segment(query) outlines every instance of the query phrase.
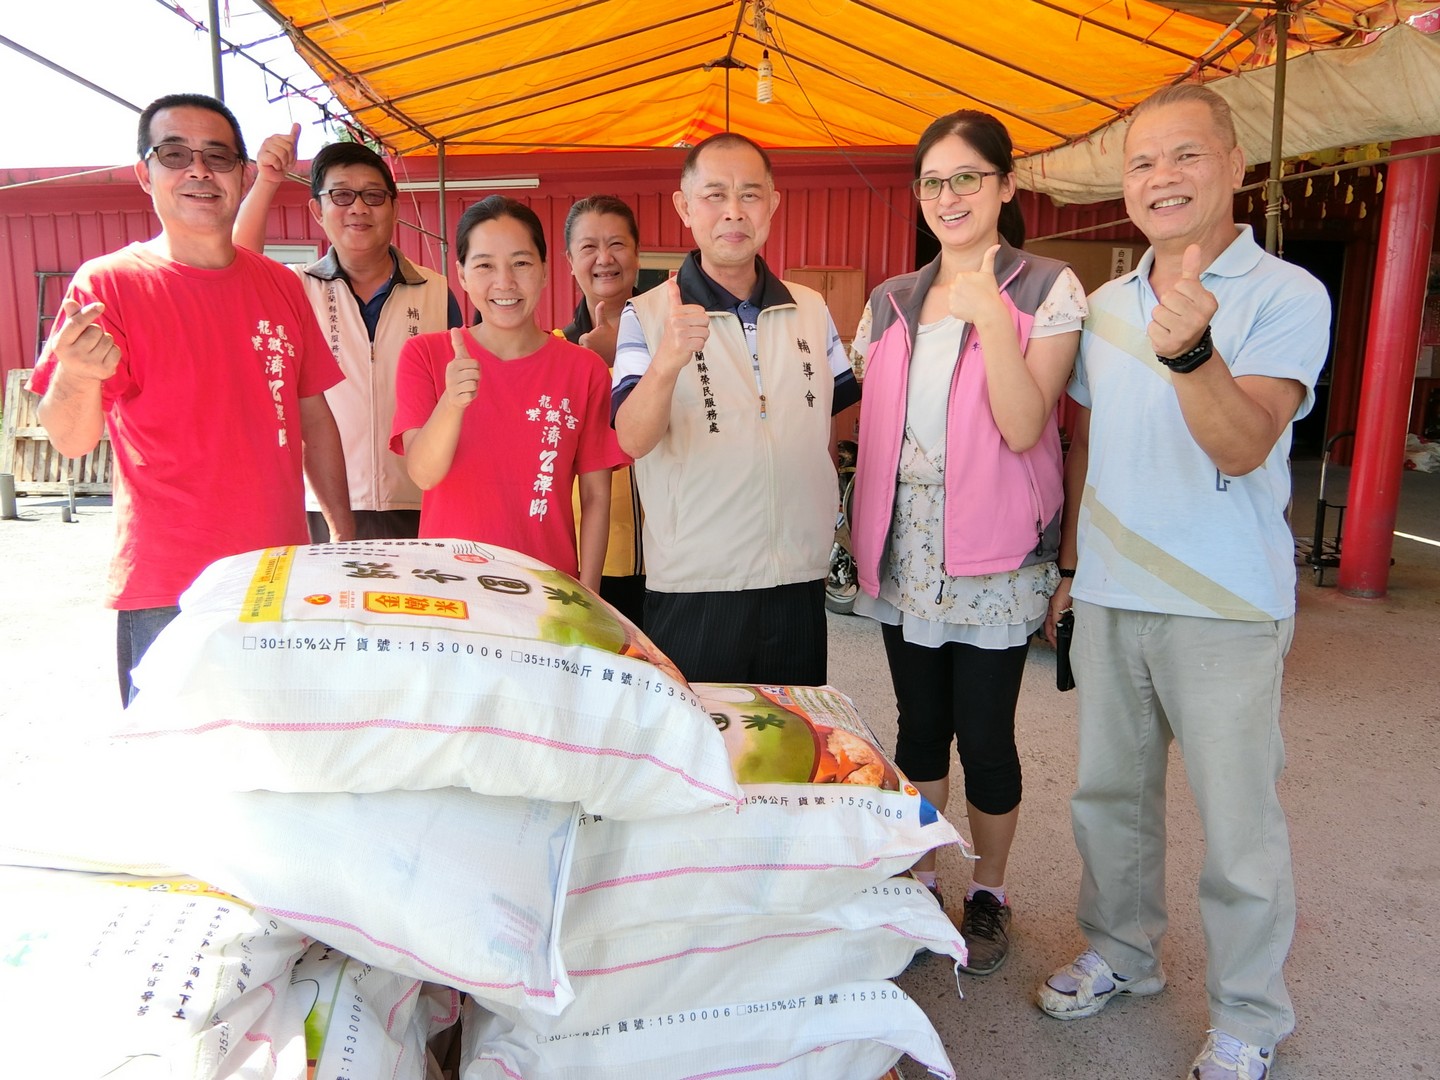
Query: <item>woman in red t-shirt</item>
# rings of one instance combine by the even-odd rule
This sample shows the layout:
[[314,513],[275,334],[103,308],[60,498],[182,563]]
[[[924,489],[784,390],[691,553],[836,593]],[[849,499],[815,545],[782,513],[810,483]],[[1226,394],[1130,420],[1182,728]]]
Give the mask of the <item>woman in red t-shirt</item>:
[[[409,474],[423,491],[419,536],[466,538],[519,550],[575,576],[598,592],[609,527],[610,471],[628,462],[609,425],[610,382],[607,367],[596,354],[541,330],[533,314],[546,281],[546,243],[539,218],[524,204],[496,194],[472,206],[461,217],[455,238],[460,282],[483,320],[473,327],[416,336],[401,351],[397,376],[397,403],[390,448],[406,457]],[[578,475],[581,507],[578,559],[571,490]]]

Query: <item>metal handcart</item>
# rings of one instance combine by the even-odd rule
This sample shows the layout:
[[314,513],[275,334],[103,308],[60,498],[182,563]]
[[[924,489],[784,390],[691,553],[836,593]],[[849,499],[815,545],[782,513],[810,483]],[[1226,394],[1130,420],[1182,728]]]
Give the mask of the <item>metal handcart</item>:
[[[1327,475],[1332,451],[1338,441],[1355,436],[1354,430],[1346,430],[1332,436],[1324,443],[1318,487],[1314,530],[1303,560],[1314,570],[1316,586],[1323,586],[1325,570],[1339,567],[1346,504],[1329,502],[1326,496]],[[1335,529],[1333,537],[1325,536],[1331,510],[1335,511]],[[1307,546],[1302,543],[1298,545],[1303,549]]]

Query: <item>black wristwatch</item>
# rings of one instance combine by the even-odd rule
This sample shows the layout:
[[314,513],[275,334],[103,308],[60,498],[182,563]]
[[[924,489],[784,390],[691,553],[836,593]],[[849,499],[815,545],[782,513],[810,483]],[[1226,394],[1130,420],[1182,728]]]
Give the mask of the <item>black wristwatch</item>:
[[1075,568],[1058,567],[1058,573],[1061,579],[1070,579],[1075,577]]
[[1174,357],[1156,356],[1157,361],[1175,373],[1190,373],[1210,359],[1213,354],[1213,346],[1211,328],[1207,325],[1197,344],[1181,355]]

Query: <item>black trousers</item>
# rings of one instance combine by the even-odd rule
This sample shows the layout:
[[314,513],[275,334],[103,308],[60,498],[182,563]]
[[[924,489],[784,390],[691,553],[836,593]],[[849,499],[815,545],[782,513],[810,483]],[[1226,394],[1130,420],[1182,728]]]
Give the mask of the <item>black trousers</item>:
[[[356,533],[355,539],[413,539],[418,537],[420,510],[364,511],[353,511]],[[307,510],[307,522],[311,544],[324,544],[330,541],[329,528],[322,513]]]
[[772,588],[726,592],[664,593],[646,590],[644,631],[690,681],[815,686],[827,683],[827,654],[824,579]]
[[623,576],[601,576],[600,596],[618,610],[640,629],[644,631],[645,574]]
[[905,642],[900,626],[881,625],[899,711],[896,763],[911,781],[928,782],[942,780],[949,774],[951,741],[955,742],[964,775],[966,799],[984,814],[1001,815],[1015,808],[1021,801],[1021,768],[1015,742],[1015,714],[1029,643],[995,651],[955,642],[932,648]]

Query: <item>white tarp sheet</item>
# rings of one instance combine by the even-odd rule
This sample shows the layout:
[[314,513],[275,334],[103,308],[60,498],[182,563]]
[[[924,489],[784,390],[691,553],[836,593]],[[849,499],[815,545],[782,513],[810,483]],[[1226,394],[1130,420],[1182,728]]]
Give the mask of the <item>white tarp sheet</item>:
[[[1287,62],[1283,151],[1286,157],[1342,146],[1440,134],[1440,35],[1428,35],[1401,23],[1365,46],[1312,52]],[[1058,202],[1095,202],[1120,197],[1124,133],[1129,119],[1119,121],[1078,143],[1016,161],[1017,178],[1021,187],[1052,195]],[[1267,67],[1207,83],[1231,104],[1239,140],[1249,166],[1270,160],[1275,69]]]

